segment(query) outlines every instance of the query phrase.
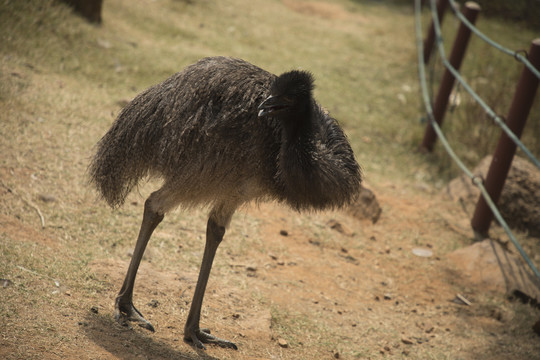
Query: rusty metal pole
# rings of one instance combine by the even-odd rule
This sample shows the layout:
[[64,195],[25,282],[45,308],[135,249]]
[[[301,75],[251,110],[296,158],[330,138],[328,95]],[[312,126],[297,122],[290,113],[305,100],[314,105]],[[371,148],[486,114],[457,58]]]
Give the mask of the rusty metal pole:
[[[424,51],[423,56],[424,62],[426,65],[429,61],[433,48],[435,41],[435,28],[434,23],[432,18],[432,20],[428,30],[424,43]],[[437,0],[437,15],[439,20],[439,24],[442,26],[445,11],[448,5],[448,0]]]
[[[440,125],[442,124],[447,107],[449,98],[455,81],[454,75],[447,69],[445,69],[433,108],[433,114],[436,122]],[[459,70],[471,35],[471,31],[465,24],[461,23],[455,39],[449,60],[449,63],[457,70]],[[433,150],[434,145],[436,138],[436,134],[430,123],[427,123],[423,141],[420,148],[429,152]],[[463,14],[470,23],[474,24],[481,9],[477,3],[473,2],[466,2],[464,9]]]
[[[524,67],[520,76],[506,120],[506,125],[519,139],[521,135],[534,100],[535,95],[539,85],[539,79],[526,67]],[[516,151],[517,146],[503,130],[491,162],[484,185],[494,203],[497,204],[499,199],[514,156]],[[472,219],[471,224],[475,233],[481,237],[487,237],[493,215],[484,198],[480,196]],[[540,69],[540,38],[532,41],[528,57],[529,62],[537,69]]]

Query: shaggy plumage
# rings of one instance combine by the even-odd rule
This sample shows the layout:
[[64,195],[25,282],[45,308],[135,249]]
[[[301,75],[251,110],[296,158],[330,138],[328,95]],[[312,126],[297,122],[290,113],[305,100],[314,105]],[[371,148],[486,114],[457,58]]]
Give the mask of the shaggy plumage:
[[[190,66],[161,83],[146,90],[125,107],[109,130],[98,144],[90,169],[91,178],[107,202],[114,207],[122,205],[126,196],[141,179],[148,175],[162,177],[170,187],[175,187],[179,205],[215,204],[232,192],[250,192],[242,187],[258,186],[260,195],[287,202],[296,209],[316,208],[321,209],[342,205],[351,200],[358,188],[360,179],[358,166],[345,136],[335,120],[327,115],[311,98],[313,81],[309,73],[296,71],[286,73],[280,78],[242,60],[222,57],[204,59]],[[288,94],[302,96],[310,100],[306,121],[292,119],[285,124],[274,116],[257,119],[258,107],[270,94],[285,94],[288,85],[297,92],[295,84],[306,87],[301,94]],[[290,133],[283,132],[285,126]],[[289,116],[297,116],[293,111]],[[299,136],[295,139],[295,130]]]
[[151,234],[166,212],[177,206],[205,205],[211,208],[207,232],[207,244],[199,281],[186,327],[185,339],[202,348],[204,343],[216,343],[221,346],[236,347],[231,343],[214,337],[199,329],[200,307],[214,254],[235,210],[244,203],[254,200],[279,200],[297,210],[334,208],[347,204],[357,195],[361,181],[360,170],[346,137],[336,121],[313,100],[313,76],[306,71],[291,71],[277,76],[242,60],[222,57],[203,59],[142,93],[126,106],[97,146],[97,151],[89,167],[90,178],[112,208],[122,205],[127,195],[141,179],[150,176],[162,178],[165,184],[146,200],[143,223],[131,265],[116,303],[116,316],[119,321],[137,321],[149,330],[154,329],[133,306],[131,298],[138,265]]

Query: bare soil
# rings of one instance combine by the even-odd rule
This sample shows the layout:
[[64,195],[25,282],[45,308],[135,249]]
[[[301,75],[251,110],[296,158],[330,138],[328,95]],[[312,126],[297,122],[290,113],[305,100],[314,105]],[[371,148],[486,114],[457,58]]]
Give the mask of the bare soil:
[[[0,62],[0,359],[468,359],[540,359],[540,338],[531,329],[540,317],[540,309],[510,299],[499,287],[477,281],[450,254],[475,242],[467,212],[445,195],[423,155],[409,151],[405,128],[418,117],[417,95],[410,74],[415,72],[411,10],[363,2],[274,1],[233,1],[222,2],[106,0],[103,28],[80,24],[51,1],[43,18],[24,22],[25,26],[6,29]],[[123,209],[110,210],[87,185],[85,171],[93,147],[120,109],[118,103],[197,58],[216,53],[256,59],[264,67],[285,68],[298,62],[321,74],[321,97],[325,96],[344,123],[365,172],[366,186],[374,192],[383,210],[377,222],[355,219],[348,210],[300,214],[275,203],[250,205],[236,213],[216,257],[204,302],[201,324],[218,336],[236,342],[238,351],[209,346],[206,351],[197,351],[181,339],[203,252],[206,210],[175,211],[167,215],[151,239],[136,282],[134,304],[156,328],[155,334],[136,326],[122,327],[113,320],[114,301],[127,269],[141,218],[144,199],[157,184],[149,182],[130,195]],[[31,38],[33,46],[20,45],[25,29],[41,29],[48,36]],[[268,47],[278,39],[277,47],[304,50],[298,55],[285,51],[276,59]],[[530,255],[538,254],[538,240],[519,233]],[[501,230],[494,226],[491,235],[514,253]],[[57,11],[64,26],[51,24]],[[293,25],[282,32],[283,18]],[[318,41],[298,43],[305,36]],[[236,19],[237,29],[224,20]],[[24,2],[4,2],[6,6]]]
[[[275,204],[252,206],[237,215],[232,225],[234,235],[228,236],[219,252],[205,299],[202,323],[220,336],[237,342],[238,351],[209,347],[206,352],[196,351],[183,341],[183,328],[197,276],[196,265],[168,271],[154,265],[152,259],[160,254],[151,251],[141,266],[136,286],[135,303],[156,328],[154,334],[136,326],[128,328],[115,324],[112,315],[114,299],[128,265],[129,256],[96,258],[88,264],[93,279],[101,284],[97,293],[80,292],[54,285],[50,279],[24,271],[1,291],[4,301],[16,301],[22,282],[28,287],[40,287],[52,301],[40,301],[37,307],[19,300],[26,311],[16,319],[4,319],[8,329],[12,321],[29,326],[45,318],[49,330],[57,334],[55,342],[34,347],[32,338],[12,338],[4,325],[1,354],[6,358],[169,359],[272,359],[365,358],[534,359],[540,352],[538,338],[531,329],[540,312],[531,307],[507,300],[504,294],[471,285],[447,258],[448,246],[444,241],[464,237],[468,230],[462,213],[442,196],[388,183],[377,186],[375,190],[384,210],[379,222],[359,221],[341,212],[301,215]],[[14,217],[3,215],[0,219],[3,237],[31,244],[36,253],[54,251],[61,245],[51,234],[24,224]],[[226,244],[235,242],[247,217],[257,219],[256,233],[244,233],[246,249],[239,254]],[[430,258],[412,255],[413,248],[429,249],[433,254]],[[158,232],[152,242],[154,246],[170,234]],[[473,304],[467,305],[455,301],[457,293],[465,297]],[[200,240],[204,229],[200,228],[191,234]]]

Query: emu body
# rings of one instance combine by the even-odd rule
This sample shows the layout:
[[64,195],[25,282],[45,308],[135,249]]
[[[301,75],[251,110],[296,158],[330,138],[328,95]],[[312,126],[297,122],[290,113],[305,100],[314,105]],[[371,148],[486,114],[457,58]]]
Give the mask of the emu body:
[[292,71],[276,76],[243,60],[223,57],[203,59],[140,94],[123,109],[109,130],[97,144],[97,150],[89,168],[90,177],[105,200],[113,207],[122,205],[126,196],[141,179],[149,176],[163,178],[163,185],[146,199],[141,227],[129,268],[115,305],[115,317],[118,322],[134,321],[154,332],[153,327],[133,305],[132,297],[136,274],[148,241],[166,213],[176,207],[207,206],[210,210],[206,235],[206,243],[199,277],[185,328],[184,339],[203,349],[206,342],[237,349],[234,343],[216,337],[199,327],[201,307],[214,256],[235,211],[241,205],[251,201],[278,200],[297,210],[319,210],[344,206],[356,197],[361,181],[360,169],[345,135],[337,123],[312,99],[313,79],[308,72]]

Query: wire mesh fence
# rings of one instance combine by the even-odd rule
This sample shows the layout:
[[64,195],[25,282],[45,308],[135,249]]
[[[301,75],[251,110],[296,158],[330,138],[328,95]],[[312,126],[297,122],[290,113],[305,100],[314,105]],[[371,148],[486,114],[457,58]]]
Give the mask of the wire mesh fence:
[[[432,151],[434,142],[437,137],[448,154],[461,170],[480,190],[481,194],[472,223],[474,230],[481,235],[486,235],[493,216],[499,222],[520,254],[536,276],[540,279],[540,273],[519,243],[497,207],[496,204],[517,146],[523,151],[533,164],[540,168],[540,162],[520,140],[520,135],[538,86],[540,71],[540,39],[533,40],[530,51],[525,53],[508,49],[488,37],[477,29],[474,24],[481,7],[471,2],[466,3],[462,13],[454,0],[441,0],[437,4],[435,0],[430,0],[431,23],[425,43],[422,37],[422,27],[421,0],[415,0],[415,25],[418,61],[419,80],[428,121],[422,147],[428,151]],[[486,181],[472,173],[450,145],[441,127],[451,91],[456,81],[482,108],[485,112],[503,131],[495,155],[500,156],[499,151],[506,157],[502,170],[496,168],[502,164],[492,164]],[[508,117],[521,117],[507,122],[503,117],[497,114],[460,74],[459,69],[471,32],[479,37],[491,46],[523,63],[524,66]],[[429,93],[425,64],[430,60],[431,46],[435,48],[445,70],[437,98],[433,104]],[[462,24],[456,37],[450,58],[446,56],[441,28],[441,18],[448,4],[456,17]],[[522,122],[518,127],[514,125],[515,121]],[[495,187],[492,182],[497,182]]]

